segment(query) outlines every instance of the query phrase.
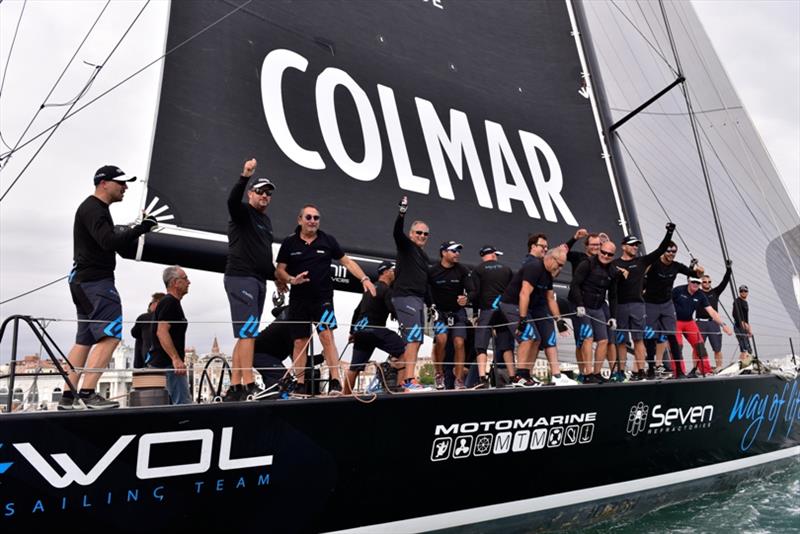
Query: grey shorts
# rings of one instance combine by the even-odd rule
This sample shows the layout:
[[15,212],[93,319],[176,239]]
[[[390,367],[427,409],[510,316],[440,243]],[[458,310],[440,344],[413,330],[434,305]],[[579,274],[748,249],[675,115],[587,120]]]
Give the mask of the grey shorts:
[[609,340],[609,329],[606,323],[608,322],[608,310],[604,307],[595,309],[591,308],[586,308],[586,316],[577,318],[577,322],[579,330],[579,337],[580,341],[576,340],[580,346],[586,339],[591,338],[595,341]]
[[466,340],[467,313],[462,307],[461,309],[451,312],[440,312],[440,319],[434,322],[433,329],[435,335],[451,333],[453,337],[459,337]]
[[422,298],[414,296],[398,296],[391,299],[394,307],[396,316],[401,328],[403,341],[407,343],[417,342],[422,343],[424,338],[425,312],[425,305]]
[[703,337],[704,341],[708,340],[711,346],[713,352],[721,352],[722,348],[722,337],[721,328],[717,323],[712,320],[708,320],[698,319],[696,322]]
[[[646,305],[642,302],[632,302],[630,303],[618,304],[616,310],[616,319],[618,328],[616,342],[618,344],[622,344],[626,342],[629,334],[634,341],[638,341],[643,339],[644,329],[646,322]],[[630,332],[621,332],[620,330],[630,330]]]
[[88,282],[70,282],[69,286],[73,301],[76,307],[78,322],[75,343],[79,345],[90,346],[107,337],[122,338],[123,323],[121,300],[112,278]]
[[518,342],[525,342],[539,339],[538,334],[533,322],[527,323],[523,331],[517,336],[516,329],[520,319],[519,305],[500,302],[500,310],[504,317],[503,323],[507,323],[503,328]]
[[225,275],[223,279],[231,311],[234,338],[254,338],[258,336],[259,330],[259,324],[263,310],[266,294],[266,284],[254,277],[231,276]]
[[536,330],[538,339],[541,339],[540,349],[543,349],[557,346],[557,336],[554,319],[550,316],[550,312],[546,303],[542,303],[532,307],[529,311],[529,317],[535,319],[533,323]]
[[668,301],[663,303],[646,303],[646,323],[644,339],[657,339],[661,342],[660,337],[663,335],[675,335],[677,328],[675,310],[672,301]]

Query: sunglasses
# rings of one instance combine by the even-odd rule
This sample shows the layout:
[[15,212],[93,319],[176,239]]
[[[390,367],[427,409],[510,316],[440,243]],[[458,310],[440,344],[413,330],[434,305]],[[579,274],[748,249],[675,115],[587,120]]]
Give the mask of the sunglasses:
[[701,283],[696,281],[692,281],[688,283],[695,285],[699,285]]
[[420,236],[428,237],[430,234],[430,232],[417,230],[413,232],[417,235]]
[[461,249],[457,249],[453,250],[446,250],[449,252],[456,254],[461,254]]
[[665,253],[674,254],[677,252],[677,249],[667,249]]
[[270,190],[254,190],[253,192],[257,195],[262,196],[260,195],[265,195],[269,197],[273,196],[272,195],[272,191]]
[[639,245],[639,243],[633,243],[627,244],[627,243],[624,245],[634,247],[638,247]]
[[614,257],[614,253],[612,252],[600,251],[600,254],[606,257]]
[[303,218],[307,221],[318,221],[320,220],[320,216],[319,215],[315,215],[307,214]]
[[588,243],[588,246],[591,247],[597,247],[601,246],[601,243],[599,242],[595,243]]

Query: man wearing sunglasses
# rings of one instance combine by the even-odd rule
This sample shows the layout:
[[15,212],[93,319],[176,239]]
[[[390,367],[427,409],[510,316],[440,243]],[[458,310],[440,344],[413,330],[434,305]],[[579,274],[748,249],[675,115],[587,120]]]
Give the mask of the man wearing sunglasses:
[[[647,269],[644,293],[647,322],[645,329],[646,360],[648,365],[647,378],[656,378],[655,359],[659,335],[666,335],[670,350],[673,359],[679,359],[681,355],[681,348],[677,341],[675,308],[672,298],[672,291],[675,280],[678,274],[689,276],[701,276],[705,270],[694,260],[687,266],[675,260],[678,248],[672,240],[663,255]],[[677,378],[686,377],[678,366],[672,366],[669,361],[665,359],[664,366],[666,371],[672,370],[673,376]]]
[[[723,364],[722,343],[722,337],[719,326],[713,321],[711,316],[703,309],[696,310],[696,319],[704,340],[708,340],[714,353],[715,359],[716,369],[720,370]],[[712,288],[712,280],[710,276],[705,273],[701,278],[701,289],[705,295],[714,311],[718,311],[719,298],[722,294],[730,281],[732,272],[731,266],[732,264],[731,260],[726,260],[726,270],[723,278],[720,284]]]
[[[568,249],[567,260],[570,264],[572,276],[574,274],[581,263],[596,255],[600,249],[602,242],[599,233],[590,233],[585,229],[580,229],[565,243]],[[576,345],[576,361],[579,367],[579,374],[577,378],[579,382],[583,381],[584,377],[593,374],[593,369],[591,360],[585,362],[583,359],[583,353],[580,348],[584,339],[581,333],[580,322],[579,318],[573,315],[571,320],[573,327],[573,332]],[[584,240],[584,251],[573,251],[572,248],[580,239]]]
[[423,341],[423,332],[425,324],[426,302],[429,298],[428,291],[428,270],[431,262],[424,250],[430,235],[429,227],[424,221],[416,220],[412,222],[408,234],[404,233],[404,221],[408,206],[407,197],[403,197],[399,204],[398,214],[393,227],[393,235],[397,250],[396,276],[392,296],[392,301],[406,346],[403,357],[404,369],[399,372],[399,379],[405,391],[411,391],[423,388],[415,380],[415,368],[419,349]]
[[[259,332],[259,324],[266,296],[266,279],[274,277],[272,249],[273,234],[271,221],[266,212],[276,186],[267,178],[257,178],[247,187],[256,169],[257,159],[250,159],[244,163],[242,173],[229,195],[227,204],[230,217],[228,227],[228,256],[223,280],[231,311],[233,333],[236,340],[232,356],[232,377],[231,386],[223,397],[223,401],[237,401],[251,399],[257,394],[253,371],[255,340]],[[247,189],[245,203],[242,197]]]
[[312,326],[316,329],[323,349],[323,354],[330,374],[329,393],[338,394],[341,390],[341,379],[339,369],[339,355],[332,332],[337,326],[333,303],[333,283],[331,275],[332,260],[336,260],[360,281],[364,290],[375,296],[376,288],[357,263],[345,254],[334,236],[320,230],[321,213],[313,204],[307,204],[299,211],[296,230],[282,241],[277,258],[276,280],[290,286],[289,320],[297,322],[293,325],[294,352],[293,371],[298,380],[295,393],[305,393],[303,370],[306,366],[308,345]]
[[747,301],[749,290],[746,285],[739,286],[739,296],[735,299],[733,307],[734,328],[740,348],[740,361],[746,361],[753,352],[749,338],[752,336],[752,330],[749,321],[749,305]]
[[[727,335],[731,335],[732,331],[722,320],[717,313],[711,306],[704,292],[700,291],[701,277],[689,276],[687,285],[677,287],[673,289],[672,296],[676,314],[676,326],[677,332],[676,336],[678,344],[682,349],[682,337],[685,337],[692,347],[694,366],[687,376],[689,378],[698,378],[698,372],[704,376],[712,372],[708,357],[700,330],[694,319],[695,312],[702,309]],[[676,369],[679,365],[682,373],[684,369],[684,363],[681,352],[679,350],[674,356],[676,363]]]
[[616,317],[618,329],[615,341],[617,345],[618,365],[618,370],[624,372],[627,352],[628,330],[633,341],[635,363],[632,380],[643,380],[645,376],[645,354],[644,333],[646,313],[643,291],[646,271],[669,247],[675,227],[673,223],[667,222],[665,235],[657,249],[643,256],[639,256],[639,247],[641,243],[637,236],[630,235],[625,237],[622,242],[622,256],[614,261],[615,266],[628,272],[627,277],[618,280],[617,287],[617,312]]

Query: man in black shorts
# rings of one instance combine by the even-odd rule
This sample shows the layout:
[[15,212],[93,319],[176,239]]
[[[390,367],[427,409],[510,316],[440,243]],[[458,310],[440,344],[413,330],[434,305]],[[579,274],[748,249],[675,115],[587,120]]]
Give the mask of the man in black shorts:
[[399,363],[405,350],[405,341],[395,332],[390,330],[385,327],[387,319],[392,311],[391,298],[391,287],[395,279],[395,264],[389,261],[383,261],[378,267],[379,278],[376,284],[376,295],[374,296],[367,292],[363,296],[360,304],[354,312],[351,330],[353,346],[353,352],[350,365],[347,372],[343,391],[346,395],[351,393],[359,373],[363,370],[376,348],[386,352],[389,356],[389,361]]
[[428,298],[428,272],[430,261],[423,249],[427,243],[430,233],[429,226],[422,220],[413,220],[407,236],[403,230],[405,214],[408,208],[407,197],[403,197],[400,203],[397,217],[394,224],[393,235],[397,249],[397,259],[396,278],[393,290],[392,302],[406,345],[403,358],[404,367],[399,378],[406,392],[423,388],[415,380],[415,370],[418,352],[424,338],[423,333],[425,325],[425,305]]
[[749,305],[747,301],[749,294],[749,288],[745,285],[739,287],[739,295],[735,300],[733,306],[734,331],[737,338],[740,350],[740,361],[746,361],[753,352],[750,341],[752,335],[752,331],[749,319]]
[[[722,341],[722,335],[720,330],[720,326],[716,323],[705,309],[698,309],[696,312],[696,320],[704,341],[708,340],[714,353],[716,370],[720,370],[723,364]],[[705,295],[712,309],[718,313],[719,298],[722,294],[730,281],[732,273],[732,262],[730,259],[725,261],[726,267],[726,271],[720,284],[712,288],[712,279],[708,274],[704,274],[701,278],[701,289]]]
[[[108,366],[114,350],[120,341],[123,328],[121,300],[114,283],[115,253],[158,225],[154,217],[146,216],[140,224],[121,232],[115,232],[109,208],[110,203],[122,201],[129,182],[134,181],[137,177],[127,177],[123,171],[116,166],[106,165],[97,170],[94,177],[95,192],[80,204],[75,216],[73,229],[74,249],[74,266],[69,276],[69,285],[72,298],[77,310],[78,324],[75,344],[66,357],[73,366],[94,369],[103,369]],[[117,408],[119,402],[107,400],[94,391],[103,371],[87,371],[83,373],[83,384],[79,385],[81,374],[71,370],[68,381],[75,387],[80,387],[79,398],[75,398],[69,385],[63,388],[64,393],[58,405],[58,410]]]
[[291,358],[293,352],[294,344],[291,325],[288,321],[288,306],[284,305],[283,294],[279,297],[274,295],[272,314],[276,319],[260,332],[255,342],[254,359],[254,367],[261,376],[265,387],[253,396],[254,400],[264,400],[279,394],[279,386],[286,375],[287,370],[283,362],[287,358]]
[[154,312],[158,303],[166,294],[157,292],[152,295],[146,312],[138,316],[134,325],[131,330],[131,334],[135,340],[133,369],[140,369],[144,367],[146,355],[152,344],[152,324]]
[[[272,253],[273,234],[271,221],[266,212],[276,186],[267,178],[255,179],[248,185],[257,167],[257,160],[251,159],[244,163],[242,172],[236,184],[231,190],[227,202],[230,218],[228,226],[228,254],[224,277],[224,285],[230,306],[234,336],[237,340],[232,353],[232,385],[223,397],[223,401],[236,401],[248,399],[257,393],[253,375],[253,360],[255,339],[259,331],[259,325],[266,295],[266,280],[274,276]],[[243,203],[243,196],[247,188],[247,200]]]
[[376,288],[355,261],[345,255],[335,238],[319,229],[321,216],[316,206],[308,204],[301,209],[297,219],[298,225],[294,233],[285,238],[278,252],[276,278],[281,283],[291,286],[289,310],[289,319],[294,322],[292,335],[294,339],[293,371],[298,381],[295,392],[305,393],[304,374],[301,370],[305,368],[312,323],[316,329],[323,348],[323,354],[330,373],[329,393],[338,393],[342,390],[338,363],[339,357],[332,332],[337,326],[333,303],[333,283],[331,277],[331,261],[337,260],[362,283],[364,290],[375,296]]
[[162,276],[167,292],[166,296],[160,301],[154,313],[154,322],[152,328],[153,343],[145,362],[149,368],[166,369],[167,388],[172,405],[192,404],[185,362],[185,337],[188,324],[181,303],[182,298],[188,293],[190,282],[184,270],[176,265],[165,269]]

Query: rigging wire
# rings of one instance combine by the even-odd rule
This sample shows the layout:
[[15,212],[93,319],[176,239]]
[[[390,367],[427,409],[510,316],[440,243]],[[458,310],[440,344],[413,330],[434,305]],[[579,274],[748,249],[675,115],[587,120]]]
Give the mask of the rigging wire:
[[[41,151],[44,148],[68,115],[77,104],[77,98],[70,106],[62,117],[51,130],[49,134],[28,161],[0,198],[0,203],[4,200],[14,186],[30,166]],[[152,0],[147,0],[117,42],[105,59],[99,66],[96,66],[90,78],[81,94],[84,93],[93,82],[96,77],[105,66],[117,50]]]
[[[236,13],[254,1],[248,0],[246,2],[235,8],[200,30],[155,59],[145,65],[110,88],[74,110],[65,115],[60,121],[46,128],[17,147],[17,150],[21,149],[47,133],[75,115],[137,76],[142,72],[171,54]],[[0,159],[7,157],[7,153],[0,155]]]
[[[614,0],[611,0],[611,3],[620,13],[650,47],[664,62],[673,73],[677,77],[679,72],[675,70],[660,50],[653,45],[650,41],[631,19],[625,13]],[[651,30],[652,33],[652,27]]]
[[35,292],[57,283],[69,277],[66,275],[47,283],[43,285],[28,291],[24,292],[13,297],[0,302],[0,305],[3,305],[7,303],[28,295]]
[[19,137],[13,148],[9,147],[10,151],[0,155],[0,161],[5,159],[7,164],[9,159],[17,150],[21,149],[20,143],[31,127],[41,111],[45,106],[47,101],[52,95],[58,85],[79,52],[91,34],[109,5],[111,0],[107,0],[106,4],[103,7],[70,59],[67,63],[41,104]]
[[[16,26],[3,72],[2,80],[0,82],[0,96],[2,96],[3,89],[7,78],[7,74],[18,32],[25,9],[27,5],[27,0],[25,0],[22,6]],[[5,141],[0,132],[0,140],[6,147],[11,148]]]

